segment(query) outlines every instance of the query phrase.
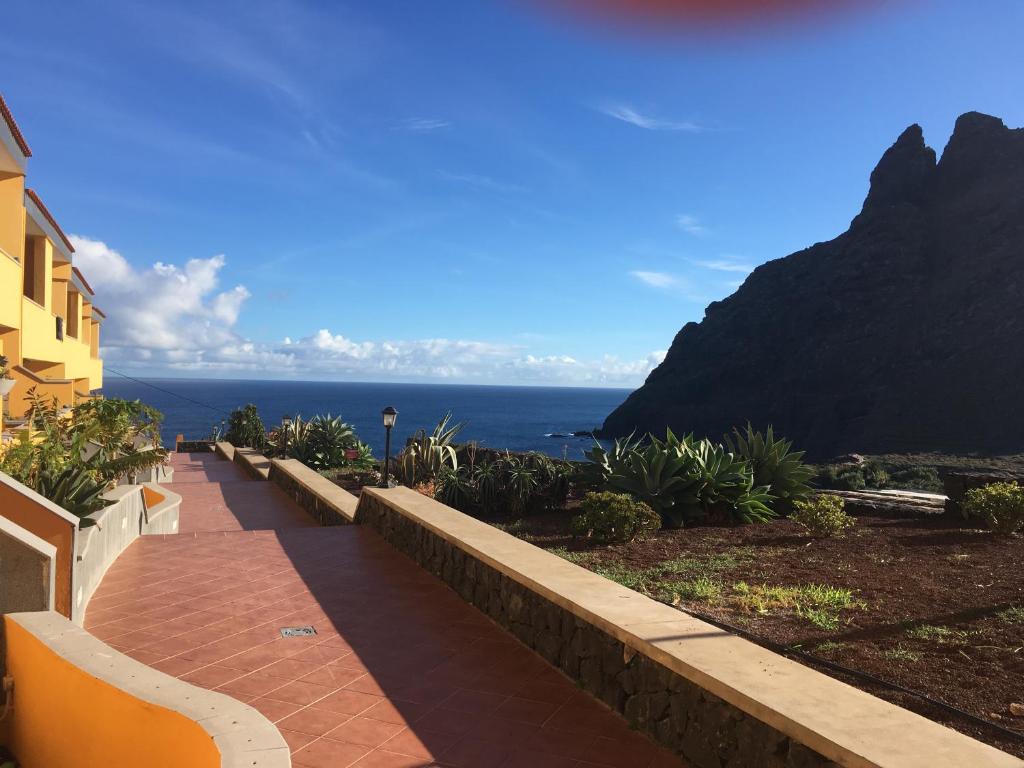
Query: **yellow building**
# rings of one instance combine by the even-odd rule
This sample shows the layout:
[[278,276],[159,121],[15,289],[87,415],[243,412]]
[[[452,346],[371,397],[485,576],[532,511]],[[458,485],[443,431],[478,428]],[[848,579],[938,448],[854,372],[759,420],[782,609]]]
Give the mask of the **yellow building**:
[[[73,263],[74,248],[36,192],[25,186],[25,174],[31,151],[1,95],[0,100],[0,355],[6,356],[14,383],[4,402],[4,416],[0,418],[0,431],[22,417],[27,409],[26,393],[33,387],[49,400],[54,395],[62,406],[70,406],[102,387],[103,368],[99,353],[100,330],[103,314],[93,304],[93,290]],[[0,392],[12,385],[0,383]]]

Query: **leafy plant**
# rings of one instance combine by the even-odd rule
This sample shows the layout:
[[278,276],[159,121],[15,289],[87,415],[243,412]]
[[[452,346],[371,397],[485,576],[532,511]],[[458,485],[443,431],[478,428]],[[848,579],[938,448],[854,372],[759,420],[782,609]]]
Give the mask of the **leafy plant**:
[[450,506],[470,514],[493,516],[508,515],[519,517],[563,505],[567,496],[572,470],[568,462],[554,460],[539,453],[516,454],[490,451],[463,451],[463,456],[472,463],[442,469],[435,485],[435,498]]
[[748,463],[753,474],[753,485],[766,487],[768,492],[775,500],[774,508],[777,512],[788,513],[793,502],[805,498],[810,492],[809,482],[815,473],[814,468],[802,462],[804,452],[792,451],[792,442],[784,439],[775,439],[773,428],[769,425],[765,433],[756,432],[749,423],[743,433],[734,428],[732,440],[727,435],[726,442],[729,450]]
[[45,469],[40,473],[34,490],[52,502],[78,517],[85,517],[105,506],[102,496],[108,484],[97,478],[94,470],[83,464],[70,464],[59,470]]
[[993,531],[999,534],[1011,536],[1024,528],[1024,488],[1015,481],[994,483],[970,490],[966,494],[962,509],[965,516],[980,518]]
[[256,406],[250,403],[239,409],[234,410],[230,417],[224,439],[237,447],[246,447],[261,449],[266,445],[267,438],[265,428]]
[[657,530],[660,526],[660,518],[647,504],[637,501],[627,494],[608,492],[590,492],[585,495],[581,505],[582,513],[572,519],[572,530],[575,535],[587,537],[601,543],[625,543],[631,541],[644,532]]
[[1,354],[0,355],[0,379],[9,379],[9,361],[7,357]]
[[741,522],[765,521],[776,516],[769,505],[773,499],[766,486],[756,486],[750,466],[721,445],[705,440],[695,440],[691,434],[680,438],[668,429],[664,441],[650,435],[644,444],[632,437],[616,440],[608,452],[599,444],[585,454],[600,474],[607,489],[628,493],[652,507],[660,515],[664,528],[678,528],[713,514]]
[[410,487],[435,480],[444,469],[457,470],[459,465],[457,455],[453,443],[455,438],[464,427],[464,423],[457,423],[449,426],[453,414],[449,411],[438,423],[430,435],[424,429],[420,429],[408,439],[405,447],[397,457],[397,474],[400,481]]
[[819,537],[827,537],[836,536],[855,525],[855,519],[846,513],[844,498],[831,494],[820,494],[807,500],[795,502],[790,518],[806,529],[811,535]]

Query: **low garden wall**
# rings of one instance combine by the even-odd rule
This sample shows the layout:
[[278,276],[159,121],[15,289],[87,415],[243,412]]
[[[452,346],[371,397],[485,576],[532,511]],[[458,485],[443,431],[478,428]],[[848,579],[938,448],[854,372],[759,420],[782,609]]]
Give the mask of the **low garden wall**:
[[234,447],[232,451],[233,455],[232,459],[234,463],[242,467],[251,478],[258,480],[268,480],[270,470],[271,460],[255,449]]
[[111,504],[89,516],[96,524],[81,529],[77,536],[74,581],[75,594],[71,618],[78,624],[82,624],[89,600],[110,566],[125,549],[141,535],[177,533],[181,499],[179,495],[154,484],[119,486],[103,495]]
[[235,448],[230,442],[224,441],[217,441],[214,445],[214,450],[219,457],[233,462]]
[[52,611],[6,614],[3,619],[8,671],[15,680],[13,706],[5,722],[5,741],[24,768],[139,768],[288,768],[291,764],[288,747],[279,731],[258,711],[226,695],[202,689],[155,670],[120,653]]
[[180,453],[205,452],[212,452],[214,449],[214,441],[210,440],[188,440],[180,439],[176,441],[175,452]]
[[818,768],[831,765],[924,768],[976,766],[1021,768],[1021,760],[847,685],[619,585],[409,489],[365,489],[360,497],[355,522],[370,526],[395,547],[451,586],[457,593],[642,730],[697,768],[772,766],[780,768]]
[[295,459],[273,459],[268,478],[279,486],[307,512],[323,526],[339,525],[354,522],[358,498]]
[[54,594],[53,609],[70,618],[72,614],[76,543],[79,522],[78,518],[7,475],[0,472],[0,516],[52,546],[55,551],[55,563],[52,575],[54,582]]

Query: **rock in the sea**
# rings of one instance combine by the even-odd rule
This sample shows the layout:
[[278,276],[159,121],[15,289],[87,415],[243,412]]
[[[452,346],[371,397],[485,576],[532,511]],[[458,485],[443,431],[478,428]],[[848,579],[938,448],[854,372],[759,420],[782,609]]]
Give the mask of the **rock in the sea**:
[[875,453],[932,450],[996,453],[1024,450],[1024,129],[1008,129],[998,118],[971,112],[960,117],[940,161],[925,142],[919,125],[906,129],[872,172],[870,192],[848,231],[832,240],[757,267],[735,294],[708,307],[702,323],[687,323],[677,335],[665,359],[640,388],[606,419],[600,434],[606,437],[666,429],[716,437],[749,421],[761,428],[769,423],[816,459],[850,452]]

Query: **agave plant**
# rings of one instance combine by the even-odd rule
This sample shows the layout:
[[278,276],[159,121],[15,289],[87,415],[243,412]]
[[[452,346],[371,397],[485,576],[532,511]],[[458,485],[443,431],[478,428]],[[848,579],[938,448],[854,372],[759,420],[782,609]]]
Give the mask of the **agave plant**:
[[421,429],[408,439],[405,447],[397,458],[398,477],[402,483],[411,486],[434,480],[443,469],[458,470],[457,454],[453,443],[454,439],[464,427],[464,423],[457,423],[450,426],[452,415],[449,411],[438,423],[431,434],[427,434],[426,429]]
[[665,528],[678,528],[701,514],[700,497],[703,476],[695,458],[686,441],[679,441],[669,430],[665,442],[652,437],[645,445],[631,437],[615,441],[609,453],[598,444],[586,456],[600,466],[607,486],[612,489],[629,494],[646,503],[659,514]]
[[792,451],[792,442],[784,439],[775,439],[772,426],[768,426],[766,433],[756,432],[748,422],[744,432],[734,428],[732,437],[726,436],[725,440],[731,451],[746,460],[752,469],[755,486],[767,486],[775,501],[776,510],[784,514],[789,512],[794,501],[805,499],[811,491],[808,483],[815,474],[814,469],[802,462],[804,452]]
[[38,476],[35,489],[38,493],[72,514],[83,518],[103,507],[104,503],[102,496],[107,484],[98,479],[90,468],[81,464],[70,464],[59,470],[44,469]]

